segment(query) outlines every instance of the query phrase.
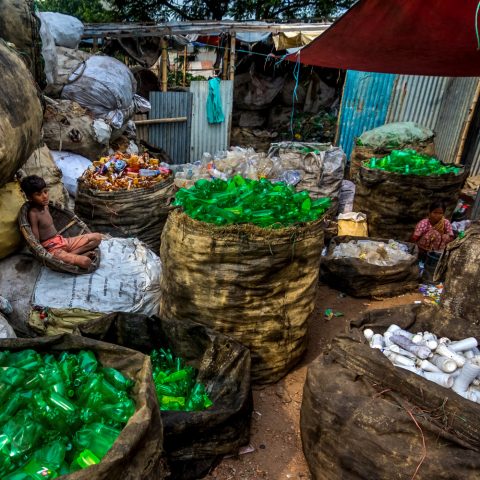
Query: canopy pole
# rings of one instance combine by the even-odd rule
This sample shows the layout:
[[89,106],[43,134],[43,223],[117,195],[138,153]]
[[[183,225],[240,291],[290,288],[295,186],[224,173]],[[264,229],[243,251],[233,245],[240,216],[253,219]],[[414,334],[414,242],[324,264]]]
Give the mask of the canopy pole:
[[224,53],[222,67],[222,79],[225,80],[228,78],[228,59],[229,51],[228,44],[229,44],[228,39],[225,42]]
[[168,84],[168,59],[167,40],[163,36],[161,44],[161,92],[167,92]]
[[184,51],[183,67],[182,72],[182,83],[184,87],[186,86],[186,82],[187,64],[187,58],[188,54],[187,50],[187,46],[185,46]]
[[232,32],[230,40],[230,64],[229,79],[233,81],[234,79],[235,73],[236,51],[235,49],[236,45],[236,33]]

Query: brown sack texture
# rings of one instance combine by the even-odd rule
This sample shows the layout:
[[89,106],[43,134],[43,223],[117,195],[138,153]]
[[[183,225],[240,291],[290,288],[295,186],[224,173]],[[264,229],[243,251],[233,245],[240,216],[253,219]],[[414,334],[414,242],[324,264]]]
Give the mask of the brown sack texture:
[[[480,406],[411,372],[396,367],[379,351],[371,348],[365,343],[361,329],[370,328],[382,334],[392,322],[413,332],[429,330],[441,335],[449,334],[452,339],[478,334],[480,330],[469,330],[467,322],[453,321],[437,322],[442,313],[438,307],[422,305],[408,306],[372,311],[353,323],[350,335],[336,337],[327,353],[320,356],[309,368],[305,385],[301,410],[301,433],[304,452],[314,480],[386,480],[471,480],[478,479],[480,468]],[[463,328],[463,335],[456,336],[460,329],[455,326]],[[426,440],[424,449],[422,437]]]
[[466,177],[466,172],[462,170],[458,175],[450,174],[431,176],[425,176],[403,175],[361,166],[356,178],[356,189],[354,203],[354,211],[366,213],[367,217],[369,234],[373,237],[393,238],[397,240],[408,241],[413,233],[416,223],[427,216],[430,203],[434,200],[443,200],[447,206],[446,218],[449,218],[455,208],[460,191]]
[[436,271],[437,281],[445,275],[443,294],[441,298],[441,306],[452,315],[467,320],[476,328],[480,328],[480,307],[479,303],[480,293],[480,222],[474,222],[465,232],[465,237],[454,241],[447,245],[445,252],[440,261]]
[[13,179],[15,173],[28,158],[40,142],[42,121],[42,109],[33,78],[20,57],[0,39],[0,69],[1,73],[0,104],[0,187]]
[[252,381],[260,383],[278,382],[298,361],[306,349],[307,320],[314,307],[323,239],[322,220],[296,227],[277,229],[265,229],[251,225],[235,225],[219,227],[194,220],[176,209],[169,216],[163,232],[160,254],[162,263],[160,318],[192,319],[222,333],[231,336],[250,349],[252,358]]
[[158,183],[152,187],[108,192],[95,190],[86,187],[81,177],[78,181],[78,186],[75,207],[75,211],[79,217],[83,219],[93,231],[106,233],[119,237],[136,237],[143,241],[158,255],[162,231],[170,208],[168,204],[173,196],[174,186],[172,177]]
[[76,351],[84,349],[93,351],[102,365],[117,369],[129,378],[135,380],[135,385],[132,391],[136,406],[136,410],[107,454],[99,464],[62,477],[67,480],[110,480],[114,479],[133,480],[161,480],[168,476],[164,465],[162,444],[163,440],[162,425],[157,404],[155,389],[151,378],[152,371],[149,357],[130,349],[74,335],[66,334],[52,337],[41,337],[33,339],[9,339],[0,341],[0,350],[12,350],[33,349],[41,353],[45,352],[57,354],[63,351]]
[[321,258],[321,271],[323,279],[331,286],[356,297],[383,296],[390,296],[399,295],[417,287],[419,282],[419,268],[417,264],[418,254],[418,249],[415,244],[403,243],[409,247],[409,253],[414,257],[410,260],[405,260],[390,266],[381,266],[372,264],[357,258],[339,258],[333,257],[333,251],[337,245],[355,240],[367,240],[388,243],[388,239],[380,238],[344,236],[339,236],[332,239],[329,245],[326,256]]

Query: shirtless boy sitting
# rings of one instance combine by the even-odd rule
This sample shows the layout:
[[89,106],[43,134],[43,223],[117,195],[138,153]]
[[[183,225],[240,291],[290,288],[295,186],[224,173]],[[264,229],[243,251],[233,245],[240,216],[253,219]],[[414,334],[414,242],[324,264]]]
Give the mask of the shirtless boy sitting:
[[66,263],[75,265],[85,269],[89,268],[95,255],[93,251],[101,242],[103,236],[98,233],[91,233],[69,238],[63,237],[58,234],[48,207],[49,201],[49,196],[47,187],[43,178],[35,175],[31,175],[22,179],[21,184],[21,188],[29,200],[30,206],[28,217],[33,234],[46,250],[60,260]]

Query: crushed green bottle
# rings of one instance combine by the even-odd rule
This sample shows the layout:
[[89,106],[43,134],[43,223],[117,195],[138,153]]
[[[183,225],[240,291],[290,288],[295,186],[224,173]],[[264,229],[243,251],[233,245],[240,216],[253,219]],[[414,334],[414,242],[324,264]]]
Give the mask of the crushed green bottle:
[[151,352],[151,358],[153,369],[153,378],[156,389],[160,410],[188,411],[200,411],[205,410],[213,405],[205,389],[205,386],[196,381],[198,371],[191,366],[187,366],[182,358],[173,356],[171,350],[167,349],[158,349]]
[[311,199],[307,191],[296,192],[294,187],[281,182],[273,183],[266,179],[257,180],[246,179],[238,175],[226,181],[218,179],[211,181],[202,179],[197,181],[194,186],[188,189],[181,188],[177,193],[174,205],[183,207],[186,214],[197,220],[218,225],[224,225],[248,223],[267,228],[279,228],[300,223],[314,221],[320,218],[331,206],[331,199],[327,198]]
[[461,169],[453,165],[448,165],[444,164],[435,158],[424,154],[417,153],[417,150],[407,149],[402,150],[394,150],[388,155],[382,158],[372,158],[363,164],[369,168],[382,170],[404,175],[430,176],[439,175],[443,175],[452,173],[458,175]]
[[92,351],[80,351],[76,353],[64,352],[57,357],[50,354],[41,354],[31,349],[16,352],[0,351],[0,398],[2,405],[0,416],[0,478],[10,480],[28,480],[53,479],[100,462],[110,449],[126,423],[135,411],[135,404],[128,394],[134,383],[114,368],[102,367]]

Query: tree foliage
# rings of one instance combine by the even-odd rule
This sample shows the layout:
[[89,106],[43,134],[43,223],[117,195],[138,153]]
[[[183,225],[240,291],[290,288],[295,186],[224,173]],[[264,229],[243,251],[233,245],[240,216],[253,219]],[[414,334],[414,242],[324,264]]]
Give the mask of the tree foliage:
[[352,5],[356,0],[268,0],[264,1],[248,0],[237,0],[233,1],[215,0],[109,0],[118,18],[128,21],[160,21],[177,20],[181,21],[204,20],[220,20],[226,18],[240,20],[259,20],[263,19],[276,20],[294,19],[303,20],[311,18],[326,18],[336,16]]
[[57,12],[71,15],[86,23],[99,23],[112,22],[121,20],[113,10],[105,8],[105,4],[100,0],[36,0],[36,6],[39,11]]

